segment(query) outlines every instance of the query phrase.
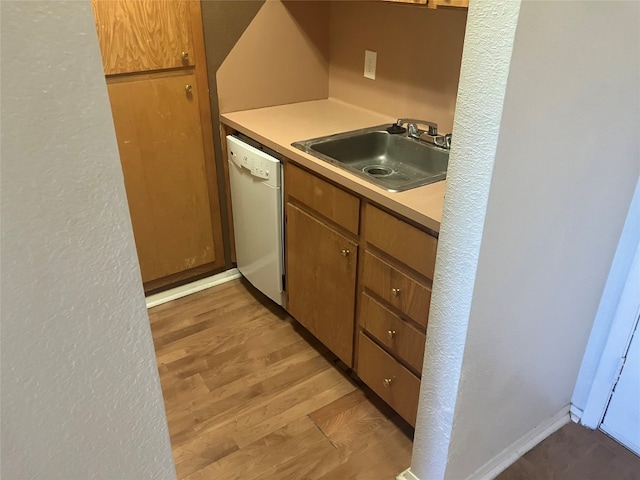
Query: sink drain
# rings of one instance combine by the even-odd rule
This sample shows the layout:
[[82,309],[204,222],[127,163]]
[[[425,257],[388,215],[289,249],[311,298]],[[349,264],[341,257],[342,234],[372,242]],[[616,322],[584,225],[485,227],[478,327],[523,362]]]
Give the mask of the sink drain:
[[391,175],[393,172],[393,170],[389,168],[382,166],[368,166],[363,169],[364,172],[372,176],[377,177],[385,177]]

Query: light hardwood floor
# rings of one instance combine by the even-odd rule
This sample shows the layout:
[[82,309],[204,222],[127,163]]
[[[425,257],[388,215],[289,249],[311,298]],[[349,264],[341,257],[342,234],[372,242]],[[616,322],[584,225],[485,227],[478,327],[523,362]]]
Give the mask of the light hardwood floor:
[[376,397],[346,375],[335,357],[290,318],[287,314],[241,279],[230,282],[149,310],[178,479],[218,479],[373,480],[392,479],[410,464],[413,430]]

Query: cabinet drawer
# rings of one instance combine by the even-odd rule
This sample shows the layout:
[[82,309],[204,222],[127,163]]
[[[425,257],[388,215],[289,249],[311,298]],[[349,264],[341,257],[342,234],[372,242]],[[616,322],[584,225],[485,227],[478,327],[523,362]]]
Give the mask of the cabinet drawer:
[[422,372],[425,341],[425,334],[416,329],[384,307],[378,302],[365,293],[362,293],[360,316],[360,325],[395,355],[406,362],[418,372]]
[[367,242],[372,244],[413,269],[431,279],[433,278],[437,245],[436,238],[369,204],[366,206],[365,225],[364,230]]
[[352,233],[357,235],[359,231],[359,216],[360,200],[347,192],[288,162],[285,167],[285,183],[286,194],[294,198]]
[[415,426],[420,385],[420,380],[412,374],[365,335],[361,331],[359,335],[358,360],[358,376],[378,395],[405,419],[410,425]]
[[363,280],[364,287],[370,290],[418,323],[426,328],[428,318],[431,295],[431,289],[407,276],[366,250],[364,259]]

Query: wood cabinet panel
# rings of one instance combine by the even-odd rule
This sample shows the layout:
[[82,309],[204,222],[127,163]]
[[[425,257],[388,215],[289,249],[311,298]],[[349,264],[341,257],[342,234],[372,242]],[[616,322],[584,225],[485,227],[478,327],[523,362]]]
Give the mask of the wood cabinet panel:
[[[144,283],[216,261],[217,252],[214,251],[212,223],[195,75],[183,72],[168,76],[121,82],[109,82],[108,88],[136,244]],[[184,88],[188,85],[193,86],[189,93]]]
[[356,278],[358,245],[294,205],[286,203],[287,278],[288,310],[294,318],[303,325],[350,367],[352,363]]
[[286,166],[285,175],[287,186],[287,195],[295,198],[318,213],[334,222],[357,236],[359,229],[359,213],[360,199],[304,170],[288,162]]
[[427,4],[427,0],[383,0],[387,2],[398,3],[402,3],[419,4],[423,5]]
[[[104,69],[106,75],[175,68],[194,65],[193,43],[190,13],[188,0],[92,0]],[[183,58],[183,51],[188,55]]]
[[358,366],[358,376],[377,394],[404,418],[410,425],[415,426],[420,385],[420,380],[411,373],[365,335],[361,331],[359,335]]
[[365,293],[362,293],[359,320],[361,326],[380,343],[386,347],[396,356],[404,361],[418,372],[422,372],[425,342],[425,334],[413,327]]
[[363,286],[373,292],[385,301],[424,327],[427,325],[431,294],[431,290],[393,267],[368,251],[365,251],[362,278]]
[[431,235],[420,230],[368,203],[366,207],[365,220],[365,233],[367,242],[379,248],[391,256],[429,278],[433,279],[437,246],[437,239]]
[[433,8],[442,7],[448,7],[469,8],[469,0],[429,0],[429,6]]

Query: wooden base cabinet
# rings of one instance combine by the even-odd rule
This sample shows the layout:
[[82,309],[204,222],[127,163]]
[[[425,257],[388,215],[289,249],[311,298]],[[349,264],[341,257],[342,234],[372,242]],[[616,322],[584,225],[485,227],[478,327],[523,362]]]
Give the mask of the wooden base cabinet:
[[415,425],[418,397],[431,295],[431,288],[437,245],[435,237],[368,203],[365,210],[364,242],[365,246],[360,285],[360,302],[358,320],[358,355],[356,371],[362,380],[397,411],[410,425]]
[[[285,168],[285,185],[287,197],[286,210],[286,236],[287,308],[291,315],[304,326],[342,360],[348,367],[353,365],[354,324],[357,262],[358,258],[358,245],[348,232],[321,213],[329,214],[333,211],[341,212],[336,220],[348,226],[354,223],[342,219],[356,215],[356,229],[359,204],[356,198],[288,162]],[[332,203],[337,198],[348,199],[353,212],[345,212],[344,206]]]
[[423,361],[437,243],[434,235],[405,221],[287,161],[285,167],[287,295],[289,313],[321,341],[347,365],[354,368],[358,376],[411,425],[415,424]]
[[358,248],[356,244],[309,214],[289,202],[286,207],[287,222],[288,258],[287,280],[289,285],[288,310],[292,315],[341,359],[347,365],[352,366],[356,275]]

